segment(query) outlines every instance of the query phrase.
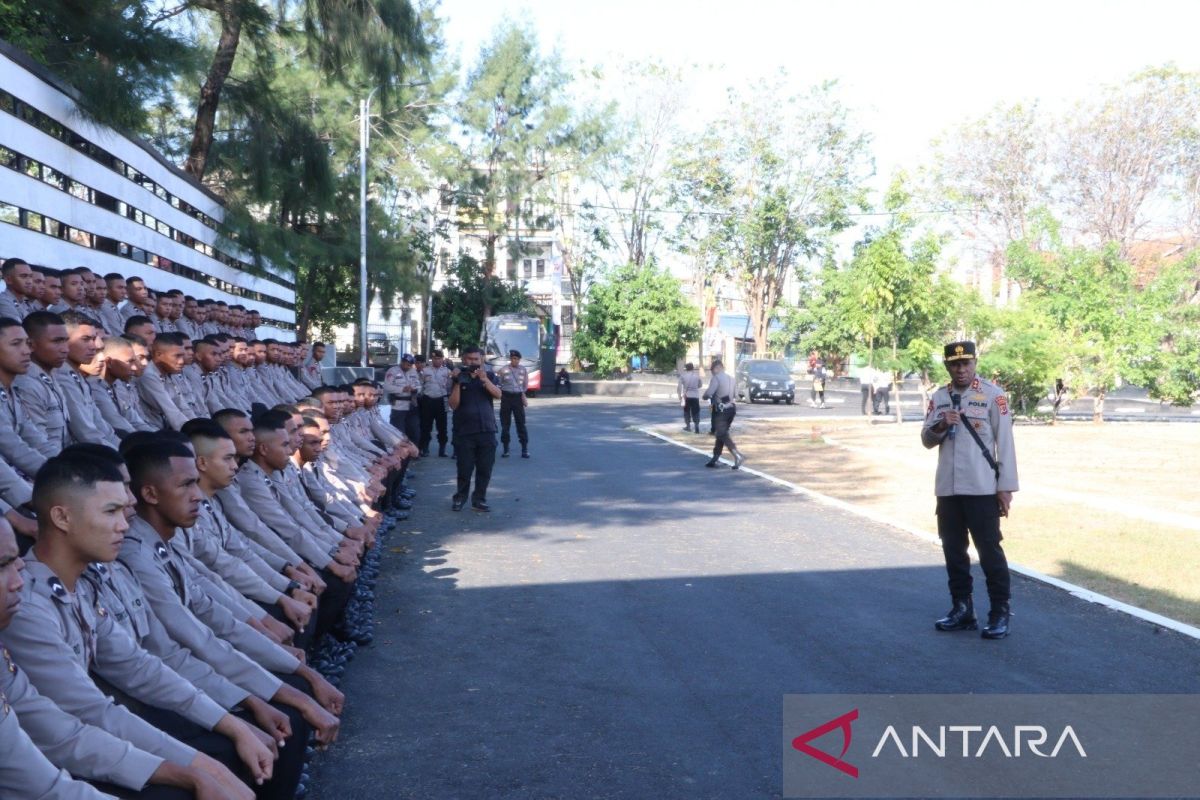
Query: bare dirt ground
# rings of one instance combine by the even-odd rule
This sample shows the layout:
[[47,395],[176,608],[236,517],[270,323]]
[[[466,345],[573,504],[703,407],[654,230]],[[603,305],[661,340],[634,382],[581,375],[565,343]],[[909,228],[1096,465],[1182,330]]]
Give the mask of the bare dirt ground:
[[[1019,424],[1015,432],[1021,488],[1003,530],[1009,560],[1184,622],[1200,624],[1200,425],[1157,423],[1061,423],[1055,426]],[[854,420],[752,420],[735,424],[735,437],[754,467],[803,486],[858,505],[902,523],[935,533],[933,482],[937,454],[920,445],[918,424]],[[658,432],[707,448],[712,439],[681,434],[676,426],[663,426]]]

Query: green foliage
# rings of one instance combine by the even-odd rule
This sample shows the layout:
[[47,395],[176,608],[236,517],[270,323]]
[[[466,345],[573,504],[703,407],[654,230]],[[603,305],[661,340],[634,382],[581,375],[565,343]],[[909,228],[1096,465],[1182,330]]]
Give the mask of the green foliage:
[[838,100],[833,83],[820,85],[799,96],[788,94],[782,80],[760,83],[744,94],[731,90],[729,108],[686,152],[676,165],[674,201],[690,209],[681,226],[683,248],[708,272],[728,276],[743,294],[758,352],[767,350],[769,326],[787,279],[808,262],[830,256],[833,235],[852,226],[854,208],[865,207],[865,189],[867,136],[854,128],[848,109]]
[[676,278],[650,264],[641,267],[630,265],[617,269],[591,287],[579,330],[572,342],[576,356],[585,362],[592,364],[597,372],[605,374],[620,370],[636,355],[645,355],[656,365],[673,368],[677,360],[686,353],[688,345],[700,337],[700,312],[687,301]]
[[1200,317],[1186,302],[1195,280],[1194,266],[1185,265],[1165,271],[1149,285],[1139,289],[1134,269],[1122,257],[1115,241],[1099,250],[1062,243],[1056,221],[1043,214],[1030,238],[1013,244],[1008,253],[1011,274],[1027,287],[1021,301],[1043,316],[1061,333],[1062,377],[1073,393],[1093,393],[1099,398],[1097,420],[1102,417],[1103,397],[1125,380],[1148,387],[1154,397],[1187,404],[1200,386],[1195,357]]
[[193,63],[198,53],[192,44],[171,30],[153,24],[157,3],[143,0],[0,0],[0,38],[26,52],[77,90],[82,110],[98,121],[134,133],[146,133],[146,106],[169,97],[173,77]]
[[968,328],[978,345],[980,354],[978,372],[981,376],[998,382],[1007,392],[1014,406],[1025,413],[1032,411],[1042,397],[1046,396],[1061,371],[1064,360],[1064,343],[1053,323],[1035,304],[1024,303],[1016,308],[1001,308],[979,306],[968,322]]
[[477,260],[463,254],[458,260],[452,279],[433,295],[433,330],[435,337],[451,350],[460,351],[466,347],[479,344],[484,319],[487,314],[514,313],[536,313],[536,307],[520,286],[502,281],[486,281]]

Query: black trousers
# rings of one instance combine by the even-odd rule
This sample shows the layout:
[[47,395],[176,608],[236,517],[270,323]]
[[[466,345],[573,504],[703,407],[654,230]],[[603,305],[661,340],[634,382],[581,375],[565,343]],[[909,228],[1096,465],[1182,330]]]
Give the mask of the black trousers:
[[503,392],[500,405],[501,435],[501,443],[507,448],[511,440],[510,435],[511,425],[515,420],[518,440],[524,448],[528,443],[528,436],[525,419],[524,393],[515,392]]
[[888,388],[879,388],[875,389],[873,404],[873,410],[876,414],[880,412],[880,405],[882,404],[884,408],[884,413],[890,413],[890,387]]
[[728,447],[732,453],[737,449],[730,433],[730,429],[736,415],[736,406],[730,405],[723,411],[715,411],[713,421],[714,427],[713,432],[716,439],[713,452],[713,459],[719,458],[724,448]]
[[947,569],[949,591],[953,599],[965,599],[972,595],[973,586],[968,549],[969,536],[974,543],[985,576],[989,598],[993,605],[1008,602],[1010,598],[1010,575],[1005,554],[1002,548],[998,499],[994,495],[956,495],[937,497],[938,534],[941,540]]
[[868,411],[867,409],[869,401],[871,397],[871,387],[868,385],[863,385],[860,387],[861,395],[861,415],[867,415]]
[[392,408],[389,418],[390,424],[400,430],[413,444],[419,444],[421,436],[421,428],[420,413],[418,409],[400,410]]
[[317,620],[313,634],[312,641],[319,642],[323,635],[331,631],[340,618],[353,592],[354,584],[344,581],[325,568],[320,571],[320,577],[326,584],[326,588],[319,598],[316,616]]
[[699,398],[685,398],[685,403],[683,410],[685,425],[694,425],[697,431],[699,430],[700,404]]
[[419,402],[420,438],[418,444],[420,450],[424,452],[429,449],[435,426],[437,430],[437,439],[439,446],[443,451],[448,440],[447,431],[447,421],[446,400],[442,398],[432,398],[421,396]]
[[[496,454],[496,441],[494,432],[480,432],[482,433],[456,435],[454,443],[457,471],[457,488],[455,498],[465,500],[470,496],[471,501],[484,501],[494,465]],[[474,477],[474,491],[470,492],[472,477]]]

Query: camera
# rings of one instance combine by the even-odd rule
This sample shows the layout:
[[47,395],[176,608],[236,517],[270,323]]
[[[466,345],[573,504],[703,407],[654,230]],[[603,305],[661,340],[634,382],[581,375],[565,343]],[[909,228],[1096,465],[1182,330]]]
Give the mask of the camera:
[[475,372],[479,369],[478,365],[468,365],[464,364],[460,369],[459,379],[459,383],[463,385],[468,384],[475,376]]

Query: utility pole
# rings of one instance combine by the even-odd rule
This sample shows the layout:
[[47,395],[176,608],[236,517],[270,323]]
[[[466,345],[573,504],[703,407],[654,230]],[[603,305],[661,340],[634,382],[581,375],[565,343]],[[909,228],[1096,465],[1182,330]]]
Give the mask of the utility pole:
[[367,151],[369,144],[369,112],[371,99],[379,87],[375,87],[360,103],[360,278],[360,365],[364,368],[368,367],[368,284],[367,261]]

